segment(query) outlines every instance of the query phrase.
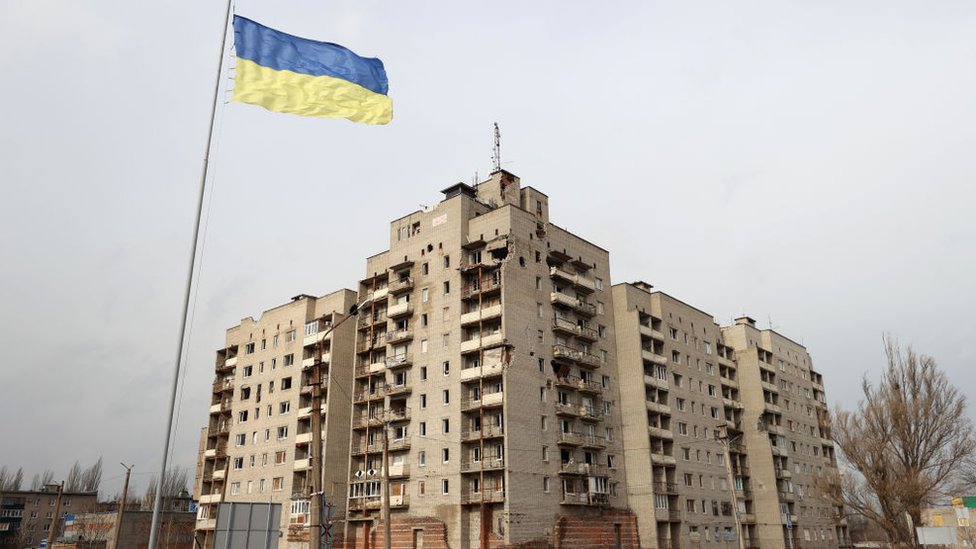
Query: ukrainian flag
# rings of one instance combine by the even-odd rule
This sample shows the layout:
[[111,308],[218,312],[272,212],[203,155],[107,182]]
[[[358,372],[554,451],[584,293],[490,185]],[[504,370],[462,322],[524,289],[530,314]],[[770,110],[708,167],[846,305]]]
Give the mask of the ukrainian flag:
[[251,20],[234,15],[234,28],[237,59],[233,100],[261,106],[271,111],[323,118],[343,118],[368,124],[387,124],[392,118],[392,102],[388,95],[388,81],[382,61],[374,58],[364,58],[339,45],[296,37],[264,26]]

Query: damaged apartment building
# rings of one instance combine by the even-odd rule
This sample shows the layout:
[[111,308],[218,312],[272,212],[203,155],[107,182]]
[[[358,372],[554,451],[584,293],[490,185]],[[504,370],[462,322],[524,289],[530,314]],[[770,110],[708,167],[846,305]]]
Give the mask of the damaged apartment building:
[[[608,251],[550,222],[547,196],[502,169],[478,185],[453,184],[437,205],[392,221],[389,228],[389,249],[368,258],[359,287],[319,297],[303,295],[228,330],[224,348],[218,351],[209,423],[201,440],[199,538],[211,548],[218,502],[276,502],[282,504],[281,546],[307,547],[315,492],[323,491],[334,519],[331,529],[337,547],[384,547],[384,507],[389,508],[389,529],[396,547],[496,548],[513,546],[732,549],[742,546],[763,549],[832,548],[850,545],[839,510],[815,499],[811,478],[835,464],[822,383],[802,345],[747,321],[720,328],[709,315],[642,283],[612,285]],[[321,479],[312,475],[318,439],[322,445]]]

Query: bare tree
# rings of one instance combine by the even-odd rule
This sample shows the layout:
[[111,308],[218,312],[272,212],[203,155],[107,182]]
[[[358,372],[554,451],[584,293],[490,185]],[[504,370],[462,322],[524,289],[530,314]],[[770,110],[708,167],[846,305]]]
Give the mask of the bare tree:
[[877,386],[865,377],[862,385],[864,397],[855,411],[837,410],[833,431],[835,440],[842,452],[843,472],[827,473],[820,484],[825,497],[878,525],[895,544],[914,547],[916,543],[913,527],[921,524],[921,509],[935,500],[952,484],[961,467],[976,450],[972,423],[965,414],[965,397],[950,383],[931,357],[916,354],[910,347],[903,351],[889,338],[885,339],[887,367]]
[[[162,499],[175,498],[180,492],[187,491],[188,473],[186,468],[175,468],[167,471],[163,481],[162,490]],[[144,497],[144,508],[152,508],[152,507],[159,481],[155,474],[150,479]]]
[[67,492],[80,492],[83,472],[82,468],[79,462],[76,460],[69,471],[65,484],[64,491]]
[[84,492],[97,492],[100,486],[102,475],[102,458],[100,457],[93,465],[86,469],[84,471],[81,476],[81,490]]
[[16,472],[10,472],[6,466],[2,466],[0,469],[0,490],[9,491],[17,491],[21,489],[23,478],[23,471],[22,467],[17,469]]
[[53,484],[55,475],[54,470],[46,469],[41,475],[39,487],[42,487],[46,485]]

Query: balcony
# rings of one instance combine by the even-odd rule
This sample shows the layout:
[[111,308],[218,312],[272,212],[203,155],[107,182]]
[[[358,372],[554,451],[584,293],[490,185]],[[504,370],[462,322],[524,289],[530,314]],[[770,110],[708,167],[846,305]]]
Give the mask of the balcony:
[[602,394],[603,390],[603,386],[601,382],[597,382],[592,380],[577,378],[575,381],[575,386],[580,392],[592,394]]
[[597,368],[601,366],[603,362],[599,356],[583,352],[580,352],[577,361],[580,366],[586,366],[594,368]]
[[461,503],[467,505],[485,503],[497,503],[504,502],[505,498],[505,491],[489,490],[484,490],[478,492],[466,491],[461,493]]
[[774,394],[779,394],[779,387],[772,383],[761,381],[760,386],[765,390],[770,392]]
[[199,504],[210,504],[219,503],[221,500],[221,494],[217,493],[211,494],[201,495],[199,499]]
[[774,414],[781,415],[782,413],[781,409],[778,405],[768,402],[764,402],[764,409],[769,412]]
[[577,289],[585,293],[591,293],[595,291],[595,282],[578,274],[567,271],[557,266],[552,266],[550,269],[550,276],[556,279],[560,279],[570,283]]
[[503,368],[501,361],[494,361],[496,362],[482,364],[482,366],[465,368],[461,370],[460,377],[461,381],[466,381],[483,377],[488,377],[502,374]]
[[461,315],[460,321],[462,326],[477,323],[486,320],[497,318],[502,315],[502,308],[500,303],[492,306],[485,307],[479,310],[470,311]]
[[382,442],[375,442],[371,444],[367,444],[360,442],[357,443],[353,443],[351,447],[351,452],[355,455],[359,455],[367,453],[375,453],[382,452]]
[[655,376],[644,374],[644,383],[646,386],[663,390],[669,390],[669,381],[666,379],[661,379]]
[[465,442],[477,441],[483,439],[503,437],[504,435],[504,428],[496,425],[487,425],[479,430],[467,430],[461,432],[461,439]]
[[412,392],[412,386],[406,382],[401,384],[393,384],[385,386],[383,391],[387,396],[394,397],[401,395],[405,395]]
[[584,435],[581,435],[581,445],[583,448],[594,449],[602,449],[606,448],[606,439],[600,436],[592,434],[588,434]]
[[408,328],[404,328],[389,332],[386,335],[386,344],[395,344],[408,341],[413,338],[412,330]]
[[202,519],[196,519],[196,530],[214,530],[216,526],[216,518],[206,518]]
[[566,462],[560,464],[559,475],[572,475],[589,476],[593,475],[598,476],[604,476],[608,473],[606,467],[598,465],[586,463]]
[[681,522],[681,512],[677,509],[665,509],[657,508],[655,511],[655,520],[659,522]]
[[295,438],[295,445],[301,445],[308,444],[312,442],[313,434],[312,432],[307,432],[305,433],[297,434]]
[[551,303],[555,305],[572,309],[578,314],[585,316],[591,317],[596,314],[596,306],[587,302],[572,296],[567,295],[560,292],[551,292],[550,297]]
[[796,501],[796,495],[791,492],[784,492],[780,491],[779,494],[779,498],[781,502],[791,503]]
[[651,350],[647,349],[642,349],[642,358],[647,361],[659,365],[667,365],[667,358],[661,355],[655,353]]
[[361,353],[366,352],[381,346],[385,346],[385,341],[380,337],[376,337],[372,339],[364,336],[364,334],[360,334],[361,337],[358,340],[356,346],[356,352]]
[[310,468],[310,458],[305,458],[303,459],[295,459],[293,463],[293,470],[299,471],[300,470],[306,470]]
[[362,390],[354,394],[354,401],[357,403],[362,403],[370,401],[383,399],[384,395],[384,386],[377,386],[375,391]]
[[390,305],[387,309],[387,316],[390,318],[395,318],[413,314],[413,304],[410,302],[403,302]]
[[233,379],[226,379],[224,380],[217,380],[213,385],[213,393],[215,394],[227,391],[233,391],[234,387]]
[[377,324],[385,324],[387,320],[387,317],[384,309],[372,315],[368,315],[360,316],[357,322],[358,329],[364,329]]
[[382,287],[366,293],[366,299],[373,302],[379,302],[386,299],[389,294],[389,287]]
[[594,422],[602,420],[604,418],[604,414],[603,410],[600,410],[593,406],[581,406],[579,416],[582,421]]
[[463,285],[461,299],[466,299],[477,296],[479,294],[485,293],[486,294],[494,291],[500,289],[501,285],[501,281],[493,278],[489,280],[483,280],[480,285],[476,281]]
[[590,493],[582,492],[563,492],[560,504],[565,505],[596,506],[608,504],[608,494],[598,493]]
[[673,431],[653,426],[648,426],[648,431],[650,436],[657,438],[669,440],[673,440]]
[[331,352],[324,352],[321,356],[321,360],[317,362],[316,357],[311,357],[303,359],[302,365],[303,369],[306,369],[315,366],[316,363],[327,364],[331,362]]
[[651,452],[651,458],[652,464],[658,465],[669,466],[676,466],[676,459],[674,456]]
[[555,410],[557,415],[563,416],[578,417],[580,414],[580,410],[579,406],[574,404],[568,403],[563,403],[557,402],[555,405]]
[[492,347],[500,345],[504,343],[504,336],[499,332],[470,339],[461,343],[460,350],[462,354],[476,351],[482,348]]
[[215,469],[213,472],[212,476],[212,480],[222,480],[226,478],[226,470],[222,468],[220,469]]
[[392,478],[399,478],[408,477],[410,474],[410,468],[409,464],[403,463],[398,464],[391,464],[389,468],[389,476]]
[[564,318],[554,317],[552,321],[552,329],[557,332],[561,332],[568,335],[576,335],[578,326],[574,321]]
[[563,344],[553,344],[553,355],[554,359],[560,359],[574,361],[578,360],[580,353],[578,350]]
[[493,456],[487,456],[486,458],[479,461],[462,461],[460,465],[460,472],[465,473],[487,471],[504,469],[505,463],[503,458],[497,458]]
[[411,444],[410,438],[406,438],[395,439],[391,439],[388,443],[388,447],[389,451],[395,451],[406,450],[410,448]]
[[664,338],[663,333],[648,326],[643,324],[639,324],[639,330],[641,335],[651,338],[651,339],[663,342]]
[[655,494],[659,494],[676,495],[679,493],[677,484],[673,482],[659,481],[655,481],[653,484]]
[[399,354],[390,356],[385,359],[385,364],[387,368],[395,368],[399,367],[408,366],[412,364],[412,355],[408,353]]
[[414,280],[408,276],[404,278],[396,279],[390,282],[388,288],[390,293],[394,295],[414,289]]
[[723,398],[723,405],[726,407],[740,410],[744,409],[744,405],[740,402],[736,400],[728,398]]
[[664,415],[671,415],[671,408],[666,404],[650,401],[646,401],[645,404],[647,410],[649,411],[658,413]]
[[561,444],[575,446],[580,446],[583,442],[584,438],[582,434],[573,432],[558,432],[558,443]]
[[486,408],[502,406],[504,401],[504,392],[494,392],[492,393],[484,393],[480,399],[466,398],[462,399],[461,404],[461,411],[469,411],[481,408]]

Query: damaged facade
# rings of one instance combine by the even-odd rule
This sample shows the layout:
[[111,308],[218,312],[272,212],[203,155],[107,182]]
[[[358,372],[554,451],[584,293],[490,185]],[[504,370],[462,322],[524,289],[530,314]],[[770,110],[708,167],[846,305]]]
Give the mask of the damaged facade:
[[[332,529],[338,543],[350,548],[383,547],[381,510],[387,472],[394,546],[472,548],[503,547],[737,547],[730,490],[715,488],[712,478],[727,478],[722,467],[695,465],[714,489],[692,506],[678,495],[686,464],[675,458],[679,436],[657,440],[673,412],[658,400],[659,382],[647,383],[647,365],[664,367],[664,376],[687,366],[656,359],[651,336],[642,340],[639,324],[656,314],[659,324],[669,322],[642,297],[610,284],[609,252],[549,222],[548,197],[504,170],[476,186],[457,184],[446,189],[441,203],[390,223],[390,249],[367,259],[366,273],[356,289],[316,299],[307,295],[229,330],[226,347],[220,351],[204,459],[199,529],[205,536],[213,526],[213,508],[219,501],[280,501],[285,505],[282,546],[305,547],[310,506],[311,380],[301,366],[328,362],[328,374],[322,381],[325,492],[336,519]],[[790,538],[773,536],[771,527],[749,538],[748,546],[785,549]],[[356,303],[362,305],[355,318],[334,332],[325,330]],[[723,417],[702,419],[701,424],[726,423],[722,397],[738,403],[724,388],[714,397]],[[803,547],[838,547],[845,538],[831,521],[831,542],[802,543]],[[710,345],[721,348],[722,332],[708,316]],[[717,357],[709,370],[717,389],[720,369]],[[738,438],[749,452],[764,441]],[[722,444],[707,437],[703,442],[718,452]],[[384,472],[383,451],[390,461]]]

